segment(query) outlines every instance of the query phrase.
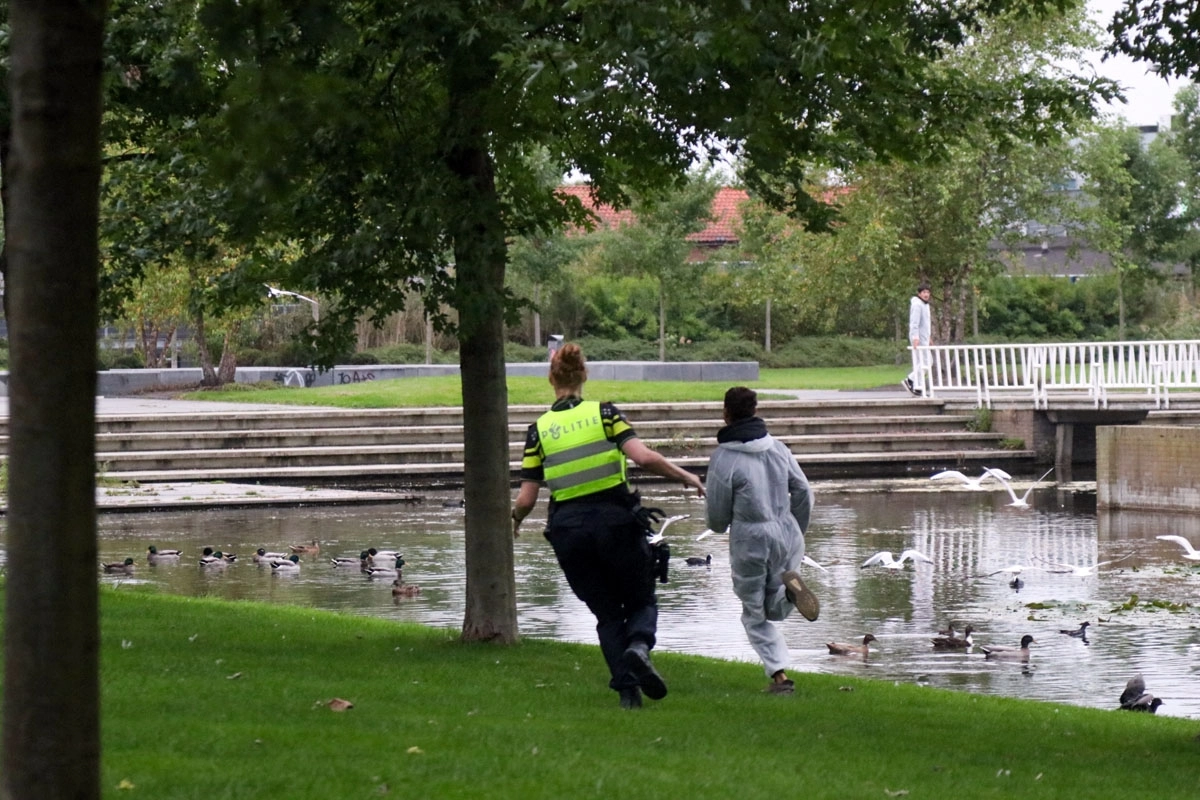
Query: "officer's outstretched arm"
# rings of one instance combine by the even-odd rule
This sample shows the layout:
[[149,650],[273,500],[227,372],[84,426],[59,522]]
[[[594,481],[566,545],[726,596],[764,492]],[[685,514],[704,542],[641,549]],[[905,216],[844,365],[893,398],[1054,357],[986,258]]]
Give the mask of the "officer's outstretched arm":
[[657,452],[649,448],[636,436],[625,441],[621,447],[622,451],[627,458],[633,461],[643,468],[659,476],[669,480],[677,480],[683,483],[685,487],[695,488],[699,497],[704,497],[705,493],[704,487],[699,477],[678,466]]

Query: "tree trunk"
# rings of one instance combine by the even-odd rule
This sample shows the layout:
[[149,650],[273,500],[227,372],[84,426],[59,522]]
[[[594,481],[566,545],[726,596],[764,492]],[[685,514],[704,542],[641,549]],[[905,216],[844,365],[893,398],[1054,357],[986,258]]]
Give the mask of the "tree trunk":
[[195,330],[195,339],[198,349],[198,356],[202,372],[201,385],[209,387],[219,386],[220,384],[216,366],[214,362],[211,350],[208,345],[203,311],[196,311],[193,318]]
[[433,347],[434,333],[432,319],[427,312],[424,319],[425,363],[428,365],[433,363]]
[[0,766],[0,797],[85,800],[100,797],[99,626],[95,497],[95,415],[97,311],[100,86],[104,3],[93,0],[15,0],[9,4],[13,133],[6,237],[9,263],[11,369],[6,601],[4,628],[3,762]]
[[533,313],[533,346],[538,347],[543,347],[541,331],[540,303],[541,301],[541,285],[539,284],[534,287],[534,301],[535,307]]
[[662,281],[660,279],[659,287],[659,362],[665,362],[665,318],[666,312],[665,289]]
[[240,326],[238,323],[232,323],[224,336],[221,358],[216,372],[217,386],[235,382],[236,378],[236,367],[237,363],[236,352],[233,342]]
[[159,330],[156,324],[150,320],[142,320],[139,326],[139,338],[144,364],[149,367],[158,366],[159,356],[157,345]]
[[[10,206],[9,193],[10,157],[12,133],[10,120],[4,120],[0,125],[0,210],[3,214],[3,228],[6,232],[10,230],[8,219]],[[3,289],[3,311],[5,319],[9,319],[9,293],[7,289],[8,279],[8,246],[7,241],[0,243],[0,289]]]
[[1123,270],[1119,264],[1116,269],[1117,282],[1118,320],[1118,338],[1121,342],[1125,340],[1125,305],[1123,287]]
[[771,319],[772,305],[771,298],[767,296],[765,304],[764,346],[765,352],[770,353],[772,336],[771,329]]
[[[459,310],[460,364],[464,414],[465,554],[466,566],[465,612],[462,635],[464,641],[484,640],[511,643],[518,641],[511,512],[507,392],[503,334],[506,231],[495,186],[493,168],[483,133],[467,134],[446,153],[446,162],[457,178],[461,212],[454,236],[456,306]],[[455,99],[464,106],[462,119],[470,119],[470,94]],[[474,63],[468,71],[487,65]],[[457,85],[472,85],[470,78]]]

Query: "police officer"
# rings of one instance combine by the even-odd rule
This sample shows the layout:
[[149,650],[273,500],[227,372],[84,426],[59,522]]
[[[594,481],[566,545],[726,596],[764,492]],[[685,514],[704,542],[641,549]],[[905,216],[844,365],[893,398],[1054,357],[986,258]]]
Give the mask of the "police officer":
[[647,538],[645,513],[627,481],[626,457],[655,474],[696,489],[699,498],[705,495],[701,480],[646,446],[613,404],[582,400],[582,387],[588,375],[580,346],[569,342],[558,349],[551,358],[549,380],[557,398],[550,410],[529,426],[522,464],[520,489],[512,512],[514,537],[518,535],[521,522],[535,507],[542,482],[551,490],[547,536],[571,589],[596,617],[599,643],[611,675],[609,687],[619,692],[621,708],[641,708],[643,695],[656,700],[665,697],[668,688],[649,658],[656,640],[657,610],[653,573],[654,559]]

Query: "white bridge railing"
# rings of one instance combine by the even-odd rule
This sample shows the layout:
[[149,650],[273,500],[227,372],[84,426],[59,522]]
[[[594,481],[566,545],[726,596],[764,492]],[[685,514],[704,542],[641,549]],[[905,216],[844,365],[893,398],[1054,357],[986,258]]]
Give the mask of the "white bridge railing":
[[1037,408],[1047,408],[1050,392],[1086,395],[1096,408],[1107,407],[1110,391],[1141,391],[1156,408],[1169,407],[1170,389],[1200,390],[1200,340],[1163,341],[968,345],[937,345],[913,349],[914,366],[925,397],[945,396],[967,392],[974,394],[977,405],[990,407],[997,397],[1026,398]]

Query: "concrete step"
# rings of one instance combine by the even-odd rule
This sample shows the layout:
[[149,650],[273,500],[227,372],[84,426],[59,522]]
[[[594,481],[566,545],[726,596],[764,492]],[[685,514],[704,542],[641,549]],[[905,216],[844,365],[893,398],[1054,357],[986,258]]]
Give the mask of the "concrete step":
[[[316,482],[350,486],[378,486],[394,489],[433,483],[446,486],[462,486],[463,466],[461,462],[349,465],[331,465],[311,467],[292,467],[200,469],[171,470],[168,474],[153,470],[109,469],[102,472],[106,480],[148,483],[160,481],[255,481],[288,485]],[[804,454],[796,458],[811,480],[853,477],[926,476],[948,468],[976,472],[986,466],[1018,471],[1028,468],[1036,455],[1033,450],[979,449],[980,450],[840,453]],[[681,456],[672,459],[682,467],[703,474],[708,464],[708,456]],[[632,466],[631,477],[638,482],[663,482],[656,476]],[[519,474],[519,462],[512,461],[509,468],[514,481]]]
[[[210,412],[191,403],[185,412],[102,414],[97,417],[96,457],[99,473],[106,478],[144,482],[239,480],[352,483],[460,482],[463,470],[462,411],[458,408],[387,409],[344,409],[289,407],[218,408]],[[1028,452],[1000,449],[1002,435],[967,431],[976,414],[968,408],[946,414],[943,401],[906,397],[863,397],[861,393],[852,399],[763,400],[758,407],[773,435],[785,442],[804,466],[832,476],[908,474],[914,467],[924,471],[954,466],[1019,464],[1032,458]],[[723,424],[721,402],[619,405],[646,444],[696,471],[703,471],[716,444],[715,434]],[[545,411],[545,405],[510,407],[508,432],[510,469],[517,475],[527,426]],[[0,449],[7,446],[6,418],[0,430]]]
[[[97,459],[105,471],[217,469],[244,467],[265,469],[294,466],[315,467],[337,465],[355,465],[458,462],[462,460],[464,446],[461,441],[445,441],[440,443],[349,445],[330,443],[313,446],[257,447],[233,446],[207,449],[113,450],[97,451]],[[917,433],[873,433],[818,436],[777,436],[797,455],[809,453],[853,453],[954,450],[998,446],[1000,434],[974,433],[963,431],[938,431]],[[694,455],[708,457],[717,446],[716,437],[680,437],[665,439],[643,438],[646,445],[670,457]],[[510,459],[520,461],[524,439],[510,442]],[[236,443],[237,435],[230,434],[225,436]]]
[[[96,417],[97,434],[160,431],[184,432],[346,428],[451,426],[462,429],[462,408],[361,409],[313,408],[298,406],[282,406],[270,409],[255,408],[242,411],[194,411],[184,414],[101,414]],[[944,402],[934,399],[906,398],[880,398],[847,402],[843,400],[784,400],[759,402],[759,415],[770,420],[793,418],[936,417],[943,413]],[[620,409],[635,427],[652,422],[694,422],[714,430],[722,425],[722,404],[718,402],[694,403],[617,403]],[[547,405],[509,407],[509,423],[524,428],[547,410]],[[8,436],[8,417],[0,419],[0,436]]]
[[[96,453],[268,448],[278,449],[316,447],[361,447],[428,444],[432,446],[462,442],[462,428],[454,425],[391,425],[387,426],[319,428],[262,428],[188,431],[170,430],[146,430],[97,433]],[[921,431],[945,433],[962,432],[971,415],[947,415],[832,417],[787,417],[771,419],[770,430],[777,436],[804,436],[866,434],[893,436]],[[709,420],[654,420],[637,423],[636,430],[644,440],[711,438],[722,423]],[[527,424],[509,423],[509,441],[523,443]],[[0,448],[7,447],[7,437],[0,436]]]

